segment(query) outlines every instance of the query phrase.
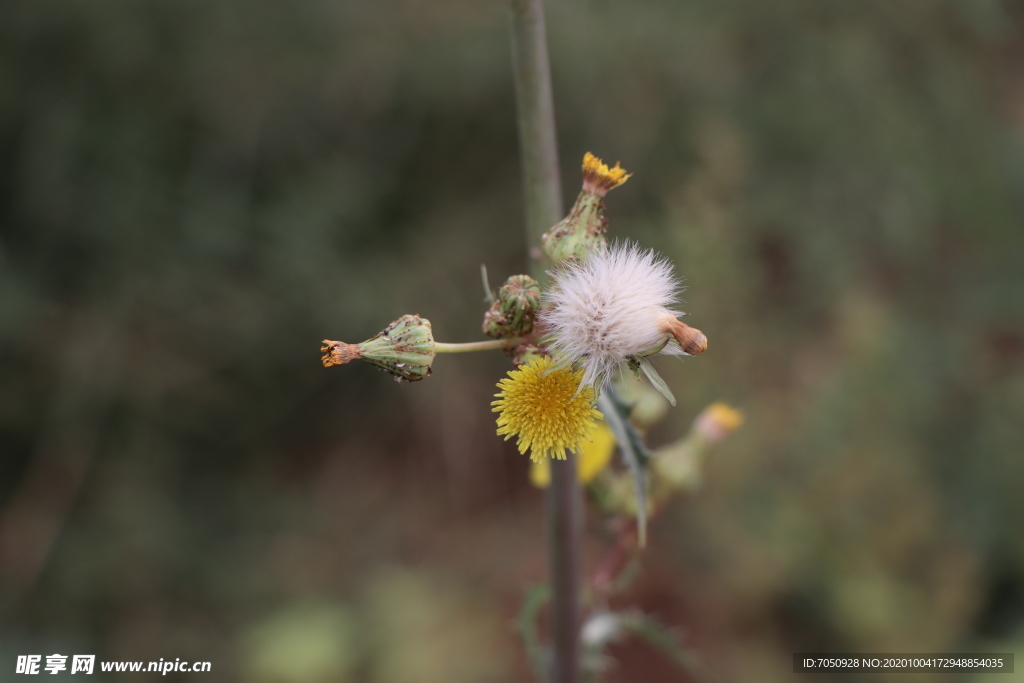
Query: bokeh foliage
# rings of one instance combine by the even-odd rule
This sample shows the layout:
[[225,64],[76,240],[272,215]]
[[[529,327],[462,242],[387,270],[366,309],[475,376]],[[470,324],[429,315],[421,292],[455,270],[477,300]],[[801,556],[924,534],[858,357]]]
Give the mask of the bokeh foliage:
[[[5,3],[0,34],[0,666],[24,652],[94,652],[104,659],[209,659],[220,680],[513,681],[528,675],[510,622],[527,584],[543,578],[540,498],[526,483],[526,461],[496,439],[488,402],[507,364],[502,357],[441,358],[426,382],[400,387],[369,367],[319,368],[319,339],[366,339],[403,313],[422,313],[443,342],[477,340],[484,309],[477,268],[486,261],[495,282],[521,270],[525,258],[505,7],[499,2],[155,0],[146,1]],[[681,403],[653,440],[671,441],[708,402],[723,398],[745,409],[749,422],[712,458],[704,490],[657,521],[634,602],[690,634],[690,643],[725,680],[788,681],[792,651],[959,651],[1024,643],[1024,78],[1020,4],[987,0],[842,1],[654,0],[642,3],[570,0],[549,2],[549,28],[565,186],[573,191],[579,157],[588,149],[636,173],[608,202],[613,235],[641,240],[672,257],[689,285],[687,309],[711,341],[707,355],[661,366]],[[643,647],[622,645],[612,680],[675,680],[671,666]]]

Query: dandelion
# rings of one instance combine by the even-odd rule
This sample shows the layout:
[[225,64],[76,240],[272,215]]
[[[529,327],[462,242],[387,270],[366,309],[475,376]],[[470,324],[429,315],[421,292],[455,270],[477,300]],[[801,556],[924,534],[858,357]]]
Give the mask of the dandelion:
[[626,241],[592,253],[583,261],[566,263],[555,274],[555,283],[547,298],[547,306],[539,316],[547,337],[547,343],[557,366],[572,364],[584,368],[582,385],[598,387],[608,381],[615,369],[627,364],[634,369],[642,368],[655,385],[664,393],[668,391],[645,357],[656,352],[672,355],[697,355],[707,348],[707,340],[703,333],[676,319],[683,313],[675,308],[681,287],[669,261]]
[[564,368],[549,371],[553,364],[549,357],[531,359],[528,364],[508,373],[497,385],[502,391],[495,395],[499,400],[493,402],[493,411],[499,413],[497,435],[505,435],[507,440],[516,434],[519,453],[531,452],[531,460],[537,462],[547,457],[565,459],[567,450],[579,452],[585,440],[589,440],[596,425],[595,420],[603,418],[602,414],[593,407],[594,395],[590,388],[580,388],[582,370],[574,371]]

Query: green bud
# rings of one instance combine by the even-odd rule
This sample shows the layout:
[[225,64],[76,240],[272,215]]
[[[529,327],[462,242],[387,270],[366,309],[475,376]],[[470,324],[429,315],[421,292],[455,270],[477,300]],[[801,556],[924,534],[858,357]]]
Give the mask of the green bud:
[[435,346],[430,322],[417,315],[405,315],[390,324],[378,335],[357,345],[328,340],[324,340],[321,352],[325,354],[321,360],[325,367],[344,364],[358,358],[368,361],[395,376],[397,380],[418,381],[431,374],[431,365],[435,356]]
[[497,298],[485,315],[482,331],[489,336],[501,339],[528,335],[533,329],[535,315],[540,305],[541,291],[539,283],[527,275],[516,275],[509,278],[500,289]]
[[542,246],[545,253],[555,262],[584,259],[591,252],[607,248],[607,240],[605,236],[607,221],[604,215],[604,198],[584,191],[580,193],[569,215],[545,233],[542,237]]

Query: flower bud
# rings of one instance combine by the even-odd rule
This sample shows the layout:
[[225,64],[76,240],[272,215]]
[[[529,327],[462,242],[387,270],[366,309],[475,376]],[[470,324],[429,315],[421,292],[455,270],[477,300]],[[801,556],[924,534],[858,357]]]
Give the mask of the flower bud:
[[604,213],[604,197],[607,192],[624,183],[631,176],[617,164],[611,169],[589,151],[584,157],[582,166],[583,178],[583,188],[568,216],[545,233],[542,237],[542,245],[546,254],[555,262],[584,259],[591,251],[606,249],[607,245],[605,234],[607,223]]
[[743,413],[723,402],[715,402],[703,410],[694,421],[693,429],[699,436],[710,443],[717,443],[741,426],[744,421]]
[[324,355],[321,360],[325,367],[345,364],[355,359],[363,359],[387,371],[399,380],[418,381],[431,374],[431,365],[435,356],[435,348],[430,321],[415,315],[405,315],[390,324],[378,335],[357,345],[324,339],[321,351]]
[[540,305],[541,290],[539,283],[528,275],[516,275],[509,278],[500,289],[497,298],[485,315],[483,326],[484,333],[495,338],[509,338],[527,335],[533,330],[535,314]]

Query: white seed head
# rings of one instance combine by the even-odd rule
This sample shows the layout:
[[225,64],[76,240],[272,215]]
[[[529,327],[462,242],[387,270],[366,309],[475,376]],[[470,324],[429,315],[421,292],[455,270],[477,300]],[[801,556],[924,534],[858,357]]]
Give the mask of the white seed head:
[[[682,313],[674,309],[681,286],[668,260],[629,242],[622,242],[592,253],[584,261],[567,263],[554,273],[554,284],[547,296],[548,305],[541,311],[540,320],[545,330],[550,351],[556,359],[580,364],[585,370],[583,385],[607,381],[614,370],[633,356],[644,353],[663,345],[670,336],[666,329],[666,315],[673,320]],[[681,350],[676,344],[667,344],[661,353],[682,354]]]

